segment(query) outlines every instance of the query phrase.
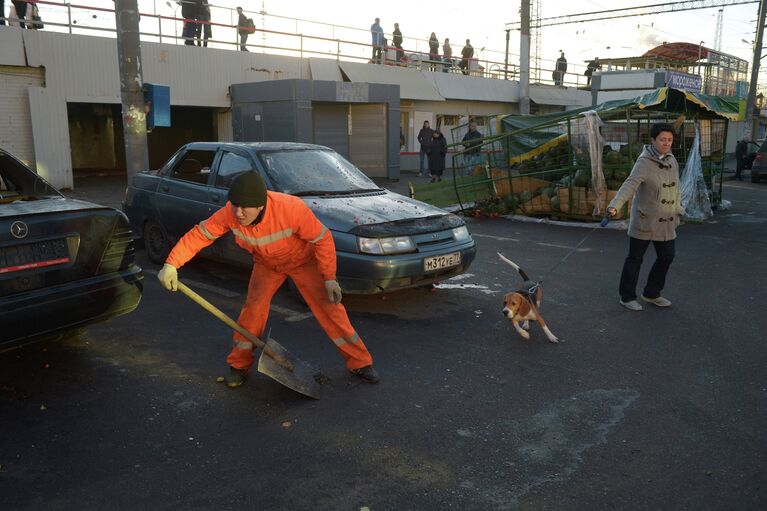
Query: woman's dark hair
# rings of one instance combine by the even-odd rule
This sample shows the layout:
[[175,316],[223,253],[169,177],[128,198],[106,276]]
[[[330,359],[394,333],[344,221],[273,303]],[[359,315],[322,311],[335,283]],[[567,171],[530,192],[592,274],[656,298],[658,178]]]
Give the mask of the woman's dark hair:
[[656,123],[651,126],[650,133],[650,138],[654,139],[663,132],[671,132],[672,136],[676,136],[674,128],[671,124],[667,123]]

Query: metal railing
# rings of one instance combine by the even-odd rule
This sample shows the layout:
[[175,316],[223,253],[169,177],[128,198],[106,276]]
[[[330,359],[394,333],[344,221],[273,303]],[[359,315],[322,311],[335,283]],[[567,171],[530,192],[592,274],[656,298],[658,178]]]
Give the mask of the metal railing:
[[[429,54],[428,40],[403,36],[404,61],[397,62],[395,47],[389,43],[385,49],[383,61],[376,62],[372,59],[373,51],[369,29],[358,28],[259,12],[243,12],[256,21],[256,31],[248,37],[245,47],[249,50],[285,56],[334,58],[339,61],[352,61],[404,66],[439,72],[460,73],[461,46],[455,44],[451,61],[446,64],[443,54]],[[207,48],[238,49],[240,45],[236,11],[230,7],[209,4],[212,21],[185,20],[180,15],[180,2],[152,0],[152,12],[140,12],[139,28],[141,40],[166,44],[207,44]],[[44,0],[37,0],[37,4],[44,23],[44,30],[84,35],[103,36],[115,33],[114,9],[90,5]],[[515,80],[519,77],[518,56],[510,54],[507,66],[505,52],[479,48],[470,63],[468,74],[485,78]],[[199,25],[208,25],[212,33],[210,39],[204,40],[204,31],[192,41],[182,37],[184,22]],[[583,74],[584,66],[573,65],[574,72],[564,73],[563,85],[581,87],[586,86],[586,78]],[[554,61],[543,60],[541,84],[552,84],[554,80],[548,79],[555,66]],[[173,15],[158,13],[158,7],[173,10]],[[385,34],[390,42],[392,34]]]

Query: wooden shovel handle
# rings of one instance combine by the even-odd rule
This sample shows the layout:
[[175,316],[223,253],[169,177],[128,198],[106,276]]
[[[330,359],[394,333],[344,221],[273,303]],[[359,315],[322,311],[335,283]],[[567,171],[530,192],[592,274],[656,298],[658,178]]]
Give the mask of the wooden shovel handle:
[[280,365],[289,371],[293,371],[294,367],[292,363],[281,356],[275,353],[262,341],[257,337],[241,326],[223,312],[180,281],[178,283],[178,290],[230,327],[239,333],[256,346],[263,349],[264,353],[271,357]]

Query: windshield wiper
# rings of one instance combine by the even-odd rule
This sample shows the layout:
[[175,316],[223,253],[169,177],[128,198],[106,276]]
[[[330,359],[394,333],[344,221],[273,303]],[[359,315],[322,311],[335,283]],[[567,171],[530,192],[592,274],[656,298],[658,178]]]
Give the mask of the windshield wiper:
[[317,191],[318,190],[310,191],[302,191],[293,193],[293,195],[298,196],[312,196],[319,195],[317,196],[338,195],[348,195],[360,193],[375,192],[383,190],[379,188],[374,189],[365,189],[343,190],[339,190],[331,191],[327,190]]

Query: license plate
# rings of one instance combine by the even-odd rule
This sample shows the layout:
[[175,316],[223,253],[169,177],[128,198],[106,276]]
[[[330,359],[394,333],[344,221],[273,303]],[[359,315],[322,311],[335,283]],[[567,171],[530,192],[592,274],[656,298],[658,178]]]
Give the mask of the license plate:
[[0,274],[37,268],[65,264],[71,262],[65,240],[59,239],[33,243],[25,245],[0,248]]
[[461,253],[459,252],[426,258],[424,260],[424,270],[428,272],[460,265],[461,261]]

